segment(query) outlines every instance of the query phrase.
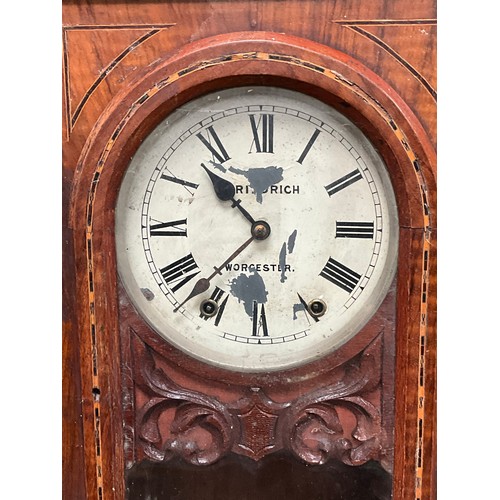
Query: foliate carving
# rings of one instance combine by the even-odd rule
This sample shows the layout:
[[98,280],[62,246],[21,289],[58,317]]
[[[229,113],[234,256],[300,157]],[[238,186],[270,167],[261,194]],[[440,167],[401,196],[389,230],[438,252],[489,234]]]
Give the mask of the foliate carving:
[[228,451],[232,442],[231,424],[227,419],[227,415],[209,407],[191,403],[186,403],[179,406],[171,426],[171,430],[174,437],[167,440],[164,447],[168,457],[177,454],[189,462],[197,464],[210,464],[219,459],[224,452]]
[[[138,410],[137,421],[138,434],[144,445],[144,451],[151,459],[159,461],[168,460],[177,454],[191,464],[207,465],[216,461],[231,449],[233,436],[232,429],[232,418],[226,407],[213,398],[194,391],[187,390],[174,383],[161,368],[157,368],[152,350],[140,342],[136,342],[141,361],[141,368],[138,382],[139,388],[151,396],[149,400]],[[162,420],[171,418],[168,435],[163,432]]]
[[[357,400],[355,402],[349,398],[340,398],[306,408],[299,414],[290,431],[289,447],[301,459],[312,464],[322,464],[331,459],[337,459],[349,465],[360,465],[371,459],[378,459],[381,449],[381,445],[379,437],[380,429],[379,415],[374,406],[361,398],[352,398]],[[355,429],[348,435],[337,412],[338,408],[342,408],[356,418]]]
[[146,455],[153,460],[162,461],[177,456],[192,464],[204,465],[213,463],[231,451],[258,460],[264,456],[283,449],[288,449],[300,459],[311,464],[322,464],[334,459],[353,466],[360,465],[372,459],[381,460],[384,453],[384,443],[380,412],[369,399],[380,385],[380,337],[359,355],[336,370],[332,377],[333,383],[286,403],[272,401],[261,388],[252,388],[239,400],[230,404],[224,404],[216,398],[186,389],[173,382],[156,363],[157,354],[137,339],[135,352],[139,353],[140,375],[136,381],[141,391],[147,395],[147,401],[137,410],[136,427]]
[[281,432],[286,436],[286,447],[303,460],[312,464],[322,464],[331,459],[337,459],[349,465],[360,465],[371,459],[380,459],[383,443],[381,437],[383,432],[379,410],[367,400],[365,395],[370,394],[380,383],[380,338],[378,338],[363,351],[360,355],[343,366],[344,372],[338,382],[311,393],[295,401],[285,413],[282,420],[283,428]]

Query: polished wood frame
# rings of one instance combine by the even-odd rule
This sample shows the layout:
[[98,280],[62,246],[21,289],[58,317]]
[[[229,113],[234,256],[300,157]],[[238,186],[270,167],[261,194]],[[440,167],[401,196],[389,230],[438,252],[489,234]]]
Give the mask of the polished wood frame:
[[[129,306],[119,307],[126,299],[117,279],[114,246],[114,209],[119,185],[130,158],[148,132],[176,107],[194,97],[216,89],[251,84],[275,85],[300,90],[338,108],[361,128],[377,148],[388,166],[398,202],[400,229],[399,263],[397,281],[387,307],[357,336],[339,351],[317,362],[287,374],[298,379],[311,373],[311,387],[334,368],[357,354],[374,339],[382,321],[390,321],[395,327],[395,366],[387,369],[395,372],[394,455],[394,499],[434,498],[435,492],[435,234],[436,224],[435,153],[432,142],[412,110],[388,84],[360,62],[341,52],[306,39],[269,32],[239,32],[212,37],[184,46],[181,50],[149,67],[111,101],[91,132],[79,160],[72,186],[70,220],[75,260],[75,319],[80,331],[81,392],[85,395],[83,435],[87,492],[101,492],[104,498],[123,498],[125,461],[123,422],[129,423],[122,399],[130,372],[129,345],[124,345],[124,323],[165,357],[175,361],[185,370],[242,387],[261,386],[269,389],[283,384],[281,376],[240,375],[221,371],[191,360],[168,346],[145,328]],[[396,318],[390,313],[391,305],[396,307]]]

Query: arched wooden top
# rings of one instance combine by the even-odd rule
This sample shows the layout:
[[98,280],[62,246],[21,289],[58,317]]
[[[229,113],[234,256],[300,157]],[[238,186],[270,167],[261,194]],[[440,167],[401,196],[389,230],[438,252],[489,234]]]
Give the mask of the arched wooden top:
[[[163,118],[180,105],[197,96],[218,89],[236,86],[262,84],[296,89],[314,96],[335,107],[357,124],[370,139],[385,161],[396,193],[401,228],[417,229],[428,235],[435,213],[434,189],[428,190],[428,185],[434,185],[435,155],[430,142],[415,116],[390,86],[360,63],[345,54],[325,46],[295,37],[274,33],[243,32],[217,36],[196,42],[145,69],[135,82],[115,97],[94,127],[78,164],[72,201],[72,225],[78,235],[86,234],[87,259],[85,265],[90,291],[89,306],[93,320],[98,322],[100,313],[107,315],[110,310],[117,310],[116,259],[114,249],[114,209],[121,180],[131,158],[144,138]],[[343,362],[356,354],[382,330],[382,310],[361,332],[335,352],[323,359],[292,371],[295,376],[301,378],[307,373],[319,373]],[[246,383],[248,376],[229,375],[217,368],[209,368],[206,375]],[[158,350],[171,350],[153,335],[148,339]],[[204,372],[204,365],[192,360],[194,371]],[[182,365],[184,356],[169,352]],[[253,376],[252,382],[263,383],[263,376]],[[99,299],[107,302],[107,309],[99,309]],[[271,384],[269,377],[265,377],[265,384]]]
[[[374,73],[350,56],[329,47],[293,36],[264,32],[242,32],[216,36],[198,41],[184,47],[178,52],[145,69],[132,85],[126,88],[112,100],[91,133],[78,164],[76,186],[72,200],[72,221],[76,228],[81,207],[87,206],[89,186],[96,183],[94,176],[107,175],[111,169],[103,167],[113,163],[113,181],[120,180],[127,165],[120,162],[123,152],[132,153],[146,134],[170,112],[184,102],[209,91],[232,86],[255,84],[270,84],[297,89],[313,95],[338,108],[362,128],[386,160],[398,198],[401,224],[406,227],[424,227],[431,224],[426,215],[434,216],[435,199],[430,198],[434,190],[427,188],[435,184],[436,155],[430,140],[413,112],[391,87]],[[92,198],[92,204],[98,203],[102,198]]]

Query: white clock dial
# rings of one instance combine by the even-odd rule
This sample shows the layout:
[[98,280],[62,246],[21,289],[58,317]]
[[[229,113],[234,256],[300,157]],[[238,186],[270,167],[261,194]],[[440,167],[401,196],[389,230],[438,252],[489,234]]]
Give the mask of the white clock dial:
[[116,237],[119,274],[136,309],[159,335],[186,353],[204,362],[231,370],[247,372],[273,371],[295,367],[330,353],[352,338],[376,311],[387,292],[395,272],[398,230],[396,202],[385,166],[368,140],[352,122],[325,104],[298,92],[268,87],[228,89],[193,100],[170,115],[147,137],[133,158],[123,180],[116,208]]

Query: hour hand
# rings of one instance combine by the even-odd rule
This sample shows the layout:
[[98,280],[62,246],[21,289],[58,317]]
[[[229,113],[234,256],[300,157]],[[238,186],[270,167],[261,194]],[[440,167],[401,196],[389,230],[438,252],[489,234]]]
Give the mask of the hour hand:
[[255,224],[255,219],[250,215],[248,211],[244,209],[241,205],[241,200],[235,200],[235,196],[236,190],[235,186],[229,181],[220,177],[214,173],[210,170],[202,163],[201,165],[207,173],[212,183],[217,197],[222,201],[232,201],[232,208],[237,208],[245,217],[250,223]]
[[214,173],[210,170],[202,163],[201,165],[207,173],[213,185],[216,195],[221,201],[225,201],[234,200],[236,190],[234,185],[229,181],[220,177]]

